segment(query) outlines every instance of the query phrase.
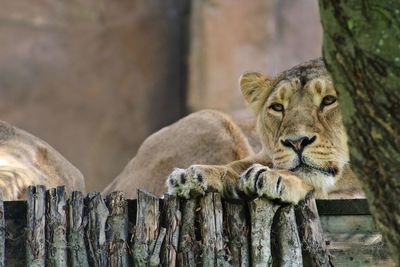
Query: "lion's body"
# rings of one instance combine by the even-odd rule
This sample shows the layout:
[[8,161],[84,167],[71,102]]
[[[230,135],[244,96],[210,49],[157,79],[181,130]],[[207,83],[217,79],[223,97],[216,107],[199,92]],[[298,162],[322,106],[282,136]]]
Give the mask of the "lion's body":
[[166,192],[165,180],[175,167],[182,168],[186,168],[195,163],[200,164],[222,165],[244,158],[252,154],[252,149],[240,128],[226,115],[220,112],[211,110],[205,110],[194,113],[155,133],[146,139],[138,150],[137,154],[117,177],[103,192],[105,194],[118,190],[126,192],[128,197],[136,197],[136,189],[141,188],[160,196]]
[[[295,67],[272,79],[266,77],[258,73],[249,73],[244,75],[240,82],[242,93],[250,108],[257,116],[257,128],[262,146],[260,153],[254,153],[250,147],[247,139],[238,125],[226,115],[213,111],[202,111],[191,115],[149,137],[144,143],[136,156],[110,186],[106,188],[105,193],[115,190],[129,191],[129,196],[135,196],[134,189],[143,188],[159,195],[165,191],[164,182],[167,175],[172,172],[167,183],[169,193],[185,197],[203,193],[209,190],[219,191],[227,197],[256,196],[265,196],[287,202],[296,203],[303,198],[309,191],[314,190],[319,197],[361,196],[362,192],[356,178],[350,169],[346,134],[336,100],[336,92],[321,60],[315,60]],[[253,125],[243,124],[245,132],[250,133]]]
[[0,121],[0,187],[6,200],[24,199],[26,190],[29,185],[44,185],[48,188],[65,185],[68,190],[77,190],[84,191],[85,188],[83,174],[71,164],[48,144],[36,137],[7,123]]

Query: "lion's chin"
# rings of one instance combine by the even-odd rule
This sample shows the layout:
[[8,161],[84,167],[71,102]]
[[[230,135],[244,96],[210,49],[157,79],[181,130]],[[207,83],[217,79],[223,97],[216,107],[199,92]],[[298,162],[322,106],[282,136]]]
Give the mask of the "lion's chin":
[[325,192],[329,192],[329,189],[334,186],[335,182],[334,175],[335,177],[335,173],[332,172],[321,168],[315,168],[304,164],[300,164],[294,168],[289,170],[293,172],[298,176],[310,182],[317,191]]

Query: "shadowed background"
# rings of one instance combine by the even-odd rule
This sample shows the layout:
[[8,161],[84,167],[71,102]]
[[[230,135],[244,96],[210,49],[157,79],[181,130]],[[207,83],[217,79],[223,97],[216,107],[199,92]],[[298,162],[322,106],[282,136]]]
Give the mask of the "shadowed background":
[[151,133],[193,111],[208,108],[217,108],[238,117],[252,116],[245,109],[237,84],[239,76],[244,72],[250,70],[273,74],[303,61],[317,57],[321,55],[322,30],[320,26],[317,1],[311,0],[259,0],[243,1],[221,0],[146,0],[95,1],[3,0],[0,15],[0,118],[45,140],[82,171],[86,179],[87,190],[102,190],[122,169],[135,154],[142,141]]

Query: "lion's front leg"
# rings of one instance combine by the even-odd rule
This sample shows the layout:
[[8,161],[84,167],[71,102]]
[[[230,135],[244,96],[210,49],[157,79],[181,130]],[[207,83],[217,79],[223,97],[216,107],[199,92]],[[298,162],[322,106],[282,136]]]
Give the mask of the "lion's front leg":
[[287,170],[282,170],[269,168],[260,164],[254,164],[244,172],[241,174],[239,188],[246,195],[260,197],[265,197],[282,201],[282,202],[296,204],[301,200],[303,200],[309,192],[313,190],[313,187],[308,183],[291,172]]

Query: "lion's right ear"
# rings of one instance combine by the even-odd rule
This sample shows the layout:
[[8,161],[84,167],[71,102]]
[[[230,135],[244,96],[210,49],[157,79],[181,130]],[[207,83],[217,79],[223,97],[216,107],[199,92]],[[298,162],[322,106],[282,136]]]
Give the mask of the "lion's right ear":
[[254,113],[258,114],[268,95],[272,88],[272,79],[268,78],[262,74],[257,72],[249,72],[244,74],[240,77],[240,81],[239,81],[242,94],[245,100]]

